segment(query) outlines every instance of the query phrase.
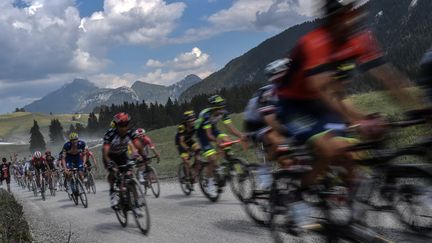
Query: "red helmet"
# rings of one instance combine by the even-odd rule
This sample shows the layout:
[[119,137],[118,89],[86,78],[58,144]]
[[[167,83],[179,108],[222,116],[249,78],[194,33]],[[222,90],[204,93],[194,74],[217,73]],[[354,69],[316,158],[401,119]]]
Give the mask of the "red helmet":
[[113,120],[116,125],[120,127],[128,125],[130,121],[130,117],[127,113],[121,112],[122,113],[118,113],[114,116]]
[[135,132],[138,137],[143,138],[146,134],[146,133],[145,129],[141,128],[137,128]]
[[35,151],[34,153],[34,157],[38,159],[40,159],[42,157],[42,153],[39,151]]

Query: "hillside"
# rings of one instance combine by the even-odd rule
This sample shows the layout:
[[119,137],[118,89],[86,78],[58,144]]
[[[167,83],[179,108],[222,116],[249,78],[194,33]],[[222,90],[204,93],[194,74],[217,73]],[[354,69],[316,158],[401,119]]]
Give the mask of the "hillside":
[[[375,33],[385,52],[388,59],[398,67],[413,76],[417,73],[417,64],[425,50],[432,44],[432,33],[429,29],[432,22],[432,16],[429,11],[432,9],[432,1],[428,0],[418,0],[415,5],[411,5],[412,0],[371,0],[365,6],[369,11],[369,16],[367,24]],[[191,87],[181,95],[180,100],[187,100],[199,94],[208,93],[212,93],[223,88],[241,85],[248,83],[261,82],[265,81],[263,70],[266,64],[287,54],[301,36],[313,28],[317,23],[311,22],[307,22],[299,25],[294,26],[271,38],[263,42],[243,55],[232,60],[225,67],[209,76],[201,82]],[[362,80],[354,83],[353,90],[354,92],[370,90],[375,87]]]
[[72,120],[73,114],[69,114],[55,115],[53,116],[40,113],[20,112],[15,113],[0,115],[0,140],[6,140],[10,142],[23,142],[27,143],[29,139],[29,133],[30,129],[33,125],[33,120],[37,121],[46,140],[48,139],[48,127],[51,121],[51,119],[56,118],[60,121],[64,129],[68,129],[71,124],[81,123],[82,125],[87,126],[88,115],[81,115],[80,118],[75,121]]

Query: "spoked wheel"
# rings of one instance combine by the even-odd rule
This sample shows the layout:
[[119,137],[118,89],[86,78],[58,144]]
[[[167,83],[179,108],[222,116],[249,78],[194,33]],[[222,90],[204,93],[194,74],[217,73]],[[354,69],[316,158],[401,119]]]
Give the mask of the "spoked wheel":
[[88,177],[88,182],[90,186],[91,190],[93,193],[94,194],[96,194],[96,187],[94,179],[92,174],[90,173]]
[[76,181],[72,180],[68,183],[70,183],[69,187],[70,187],[71,192],[69,196],[71,197],[75,205],[78,205],[78,198],[79,194],[78,189],[76,183]]
[[36,182],[33,180],[32,181],[32,185],[31,186],[35,197],[37,197],[37,195],[38,195]]
[[178,178],[180,185],[181,188],[185,195],[188,196],[191,194],[192,190],[192,183],[187,179],[185,166],[184,163],[181,163],[178,170]]
[[247,178],[241,182],[240,187],[241,194],[243,199],[244,207],[247,214],[253,221],[260,225],[268,226],[270,215],[270,200],[269,202],[270,191],[257,191],[257,171],[258,165],[252,165],[248,167]]
[[416,183],[412,184],[406,184],[400,185],[394,202],[394,206],[399,216],[399,220],[406,225],[411,229],[418,232],[424,233],[428,233],[432,231],[432,196],[431,183],[430,179],[416,179]]
[[46,201],[44,200],[46,199],[45,197],[45,179],[42,179],[40,183],[41,183],[41,194],[42,200]]
[[85,209],[86,208],[88,207],[88,202],[85,190],[83,185],[81,181],[79,180],[77,180],[77,188],[76,193],[78,193],[77,197],[78,195],[79,197],[81,202]]
[[147,173],[147,182],[149,185],[155,197],[158,198],[160,194],[160,185],[157,173],[154,167],[149,166],[149,170]]
[[[128,205],[124,204],[127,203],[127,202],[124,202],[124,198],[121,191],[120,194],[120,202],[114,209],[116,216],[119,222],[122,227],[126,227],[128,222],[128,217],[127,213],[128,209]],[[128,198],[128,202],[131,201]],[[123,193],[125,193],[124,191]]]
[[150,229],[150,216],[148,206],[147,202],[146,204],[145,196],[141,188],[138,183],[134,180],[129,184],[128,191],[131,201],[132,207],[132,211],[137,225],[141,232],[145,235],[147,235]]
[[245,180],[247,180],[248,176],[247,162],[240,159],[234,159],[230,161],[231,166],[230,170],[231,184],[230,182],[231,189],[236,198],[242,202],[243,202],[243,199],[241,189],[241,183]]
[[57,180],[53,178],[51,179],[50,188],[50,192],[51,196],[54,196],[55,198],[56,194],[55,185],[57,184]]
[[[206,168],[208,164],[203,164],[198,177],[199,178],[199,182],[200,188],[203,193],[210,201],[215,202],[218,200],[220,195],[219,190],[217,191],[216,195],[210,195],[208,191],[208,180],[209,178],[205,175],[206,171],[205,167]],[[217,182],[214,183],[217,184]],[[215,185],[216,187],[218,186],[216,185]]]

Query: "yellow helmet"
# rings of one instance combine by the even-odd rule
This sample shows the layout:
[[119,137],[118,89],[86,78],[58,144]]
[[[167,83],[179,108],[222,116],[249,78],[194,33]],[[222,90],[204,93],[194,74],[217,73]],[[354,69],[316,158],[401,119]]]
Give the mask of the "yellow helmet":
[[78,138],[79,138],[77,133],[75,132],[73,132],[69,134],[69,138],[70,142],[72,140],[78,140]]

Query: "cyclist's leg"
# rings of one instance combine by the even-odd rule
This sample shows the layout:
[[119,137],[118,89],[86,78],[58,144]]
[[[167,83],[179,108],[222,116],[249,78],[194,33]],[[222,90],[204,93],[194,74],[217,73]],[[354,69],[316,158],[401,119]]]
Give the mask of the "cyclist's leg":
[[202,148],[204,158],[208,161],[208,164],[206,168],[205,174],[208,178],[212,178],[214,175],[214,171],[216,167],[218,158],[216,149],[213,146],[208,139],[207,136],[204,131],[198,131],[197,134],[198,139]]
[[179,153],[181,160],[182,158],[182,163],[184,164],[185,172],[186,177],[189,178],[191,177],[190,168],[190,164],[189,162],[190,156],[189,152],[185,150],[182,146],[177,146],[177,149]]

